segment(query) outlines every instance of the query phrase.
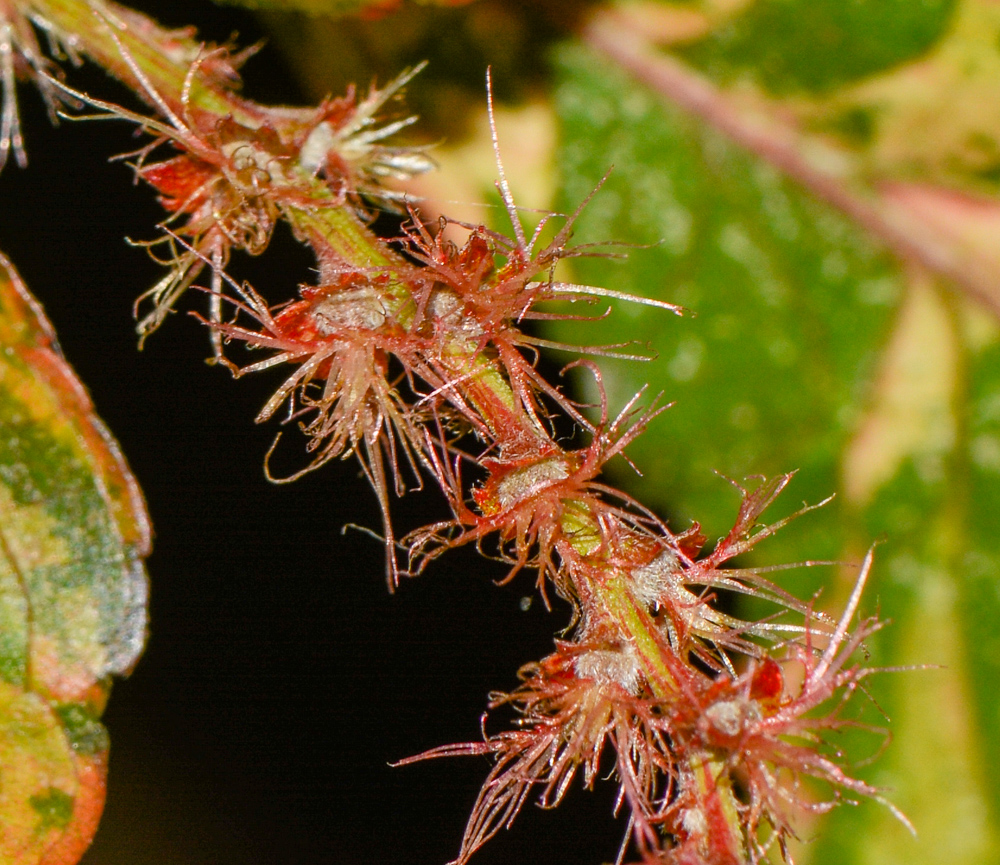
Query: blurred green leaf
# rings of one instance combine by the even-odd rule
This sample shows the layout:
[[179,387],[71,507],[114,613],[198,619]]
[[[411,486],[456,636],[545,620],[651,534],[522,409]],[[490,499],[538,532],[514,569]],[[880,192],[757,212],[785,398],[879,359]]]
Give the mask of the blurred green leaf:
[[[557,209],[571,211],[613,164],[611,177],[577,223],[576,242],[621,241],[643,245],[625,261],[574,259],[575,280],[682,303],[696,314],[680,320],[622,304],[600,325],[565,322],[552,330],[557,338],[573,343],[647,342],[660,357],[650,364],[602,363],[612,406],[620,406],[646,382],[677,403],[628,449],[644,477],[618,476],[642,502],[672,515],[678,529],[697,518],[711,537],[721,535],[733,518],[738,497],[712,470],[736,479],[799,468],[785,508],[839,494],[828,507],[798,520],[760,549],[757,560],[770,564],[820,558],[857,561],[871,542],[884,536],[867,605],[895,623],[870,642],[877,665],[941,664],[942,668],[883,675],[871,683],[873,703],[858,708],[866,722],[892,728],[894,744],[864,773],[912,818],[921,836],[914,841],[888,810],[873,802],[837,810],[795,860],[817,863],[984,863],[1000,861],[996,829],[1000,808],[1000,785],[989,767],[999,765],[1000,715],[994,693],[1000,670],[1000,640],[994,635],[1000,597],[1000,354],[996,320],[969,308],[922,270],[904,266],[846,216],[818,201],[767,163],[630,78],[613,64],[581,47],[566,47],[557,54],[562,189]],[[898,8],[896,3],[842,4],[839,48],[821,80],[804,81],[794,58],[815,52],[819,17],[833,15],[831,4],[772,3],[761,0],[743,16],[801,15],[802,28],[757,25],[755,51],[740,62],[786,82],[774,90],[833,86],[909,56],[887,51],[876,64],[851,15]],[[825,568],[781,574],[781,582],[800,595],[820,588]],[[847,751],[859,760],[878,750],[878,736],[847,735]],[[848,571],[829,582],[822,604],[833,602],[846,591]],[[759,65],[786,51],[786,69]],[[950,4],[930,4],[922,11],[943,16]],[[918,19],[913,3],[910,15],[899,13],[900,26]]]
[[[873,645],[874,661],[882,665],[934,663],[938,668],[885,677],[871,689],[876,704],[891,719],[892,745],[873,767],[872,780],[891,790],[891,800],[907,814],[920,833],[916,842],[884,809],[839,809],[823,830],[831,841],[818,846],[814,862],[997,862],[996,816],[999,787],[990,767],[997,755],[996,680],[1000,668],[1000,646],[984,634],[983,619],[996,616],[1000,563],[995,544],[985,540],[997,530],[973,513],[998,495],[995,426],[974,421],[979,411],[969,388],[986,388],[985,400],[1000,388],[1000,367],[984,368],[980,357],[996,354],[997,324],[972,313],[928,283],[912,286],[886,353],[873,405],[845,460],[845,476],[867,479],[854,496],[850,521],[869,537],[886,536],[876,585],[881,612],[894,621]],[[887,726],[874,703],[867,708],[866,721]]]
[[[560,210],[572,209],[613,165],[609,179],[578,222],[576,238],[580,243],[618,240],[651,246],[630,252],[627,262],[604,259],[581,260],[575,274],[583,281],[683,304],[696,314],[679,321],[624,304],[598,326],[568,326],[558,334],[573,342],[646,342],[660,356],[650,364],[604,363],[604,382],[613,405],[620,406],[646,381],[677,403],[629,450],[645,476],[631,483],[642,501],[672,513],[682,522],[698,519],[714,536],[726,531],[738,496],[715,472],[738,480],[753,473],[772,475],[796,466],[801,473],[792,488],[797,499],[822,500],[836,487],[839,457],[857,421],[878,354],[904,286],[893,260],[840,214],[814,201],[774,169],[673,109],[605,61],[575,48],[560,53],[556,101],[564,135],[558,159],[564,178]],[[803,539],[802,558],[837,557],[844,539],[824,535]]]
[[957,0],[789,0],[757,0],[729,19],[706,39],[683,51],[683,56],[718,79],[729,80],[744,74],[751,77],[777,93],[804,91],[822,93],[912,59],[932,46],[948,25]]
[[959,189],[995,195],[1000,185],[1000,114],[991,108],[1000,100],[1000,7],[990,0],[964,0],[956,5],[947,31],[926,53],[912,62],[869,78],[799,107],[802,117],[819,128],[836,133],[859,145],[866,168],[884,177],[903,178],[923,183],[947,183]]
[[128,672],[142,650],[146,624],[146,576],[142,561],[149,548],[149,528],[141,495],[113,439],[96,416],[84,389],[59,352],[50,325],[8,261],[0,255],[0,499],[0,823],[0,861],[14,865],[61,865],[76,862],[91,839],[103,806],[108,737],[98,720],[106,701],[110,674]]

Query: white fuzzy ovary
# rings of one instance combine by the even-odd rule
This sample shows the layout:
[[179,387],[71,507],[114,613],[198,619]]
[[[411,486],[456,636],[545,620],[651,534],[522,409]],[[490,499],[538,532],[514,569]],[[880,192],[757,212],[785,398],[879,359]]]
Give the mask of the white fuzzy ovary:
[[718,702],[708,707],[704,713],[704,717],[713,729],[727,737],[736,737],[749,725],[760,721],[761,717],[760,709],[754,700],[746,698],[738,698]]
[[344,331],[361,329],[376,330],[384,324],[386,319],[386,312],[381,300],[373,288],[369,286],[359,288],[342,290],[316,303],[312,310],[317,331],[325,336],[337,335]]
[[587,651],[578,656],[574,665],[576,674],[582,678],[588,678],[602,684],[616,684],[631,694],[638,694],[640,687],[640,671],[635,649],[627,644],[615,649],[596,649]]
[[569,477],[569,469],[564,459],[557,457],[551,457],[514,470],[499,480],[497,487],[497,502],[502,510],[506,510],[535,495],[546,487]]

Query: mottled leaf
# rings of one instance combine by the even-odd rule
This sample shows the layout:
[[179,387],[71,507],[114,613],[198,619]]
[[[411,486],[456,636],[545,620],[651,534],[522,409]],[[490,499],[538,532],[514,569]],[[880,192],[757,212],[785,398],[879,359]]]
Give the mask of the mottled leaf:
[[77,861],[91,840],[103,805],[108,739],[99,719],[107,697],[110,674],[128,673],[141,651],[146,629],[146,576],[142,561],[149,548],[149,527],[141,495],[113,439],[95,414],[88,396],[59,351],[50,324],[8,261],[0,258],[0,618],[0,862],[16,865],[68,865]]
[[[797,863],[985,863],[999,861],[1000,786],[991,767],[999,763],[1000,717],[994,690],[1000,671],[1000,642],[994,634],[1000,599],[1000,354],[996,319],[958,298],[951,287],[912,261],[904,264],[850,216],[816,198],[760,154],[637,82],[600,56],[574,46],[559,52],[557,101],[562,137],[558,158],[563,180],[559,210],[572,209],[613,164],[612,175],[578,222],[576,242],[617,240],[638,244],[625,262],[579,258],[572,263],[576,280],[682,303],[696,314],[680,320],[622,304],[601,324],[565,323],[554,334],[569,342],[647,342],[659,357],[649,364],[606,363],[604,380],[613,404],[620,405],[647,381],[676,403],[628,452],[645,476],[617,475],[643,502],[671,514],[678,529],[697,518],[717,537],[734,517],[738,498],[712,470],[736,478],[799,469],[785,508],[838,493],[834,503],[793,523],[760,548],[757,560],[772,563],[818,558],[856,560],[880,537],[869,607],[895,622],[870,643],[874,664],[940,664],[941,668],[889,674],[874,680],[863,720],[892,730],[894,742],[865,772],[911,817],[920,834],[916,840],[877,802],[839,809],[824,824],[806,827]],[[796,58],[818,52],[817,33],[838,34],[839,54],[848,54],[860,36],[851,16],[893,9],[902,32],[923,13],[945,15],[947,4],[854,3],[761,3],[749,4],[732,26],[787,11],[801,16],[802,28],[755,25],[757,45],[740,62],[777,91],[830,88],[911,56],[887,51],[877,60],[863,43],[856,57],[829,58],[823,81],[806,81]],[[838,574],[818,568],[780,576],[799,595],[827,583],[820,604],[833,604],[846,589]],[[858,760],[879,752],[879,735],[847,735],[844,748]],[[911,44],[920,52],[945,31],[940,22]],[[765,59],[782,52],[785,64],[764,72]],[[815,23],[824,15],[845,23],[840,30]],[[900,34],[882,30],[889,43]]]
[[[997,757],[998,732],[995,685],[1000,668],[1000,646],[983,624],[997,615],[1000,562],[995,543],[997,512],[975,516],[1000,490],[995,453],[1000,451],[996,424],[982,417],[980,406],[1000,389],[1000,369],[981,362],[996,353],[997,323],[965,308],[929,282],[913,283],[882,361],[873,403],[844,459],[844,491],[850,505],[846,520],[869,537],[885,536],[877,585],[882,612],[895,622],[872,644],[876,664],[933,663],[939,667],[882,679],[873,684],[872,697],[891,720],[892,744],[872,768],[872,780],[890,790],[893,801],[906,812],[920,833],[916,841],[885,810],[862,808],[836,812],[823,831],[830,840],[817,848],[814,862],[928,862],[985,863],[999,861],[996,813],[1000,785],[990,767]],[[888,725],[873,703],[867,712],[870,723]]]
[[[653,364],[603,363],[605,384],[613,405],[620,406],[647,380],[677,403],[629,450],[645,475],[632,483],[642,501],[671,511],[682,524],[697,518],[715,536],[725,531],[739,497],[715,472],[737,479],[756,473],[774,475],[795,466],[801,471],[791,493],[798,499],[822,500],[836,487],[839,456],[857,420],[876,358],[904,284],[892,259],[840,214],[812,199],[774,169],[674,109],[595,56],[570,50],[560,54],[561,82],[556,96],[564,137],[558,160],[564,176],[562,210],[583,199],[612,165],[612,174],[579,221],[575,241],[621,240],[650,247],[631,251],[626,262],[604,259],[582,260],[575,272],[582,281],[682,303],[696,314],[682,319],[646,314],[646,308],[623,304],[598,326],[572,326],[571,341],[647,343],[658,356]],[[803,557],[836,557],[843,541],[824,532],[803,544]]]
[[1000,99],[1000,7],[990,0],[962,0],[956,7],[944,36],[929,50],[911,62],[832,93],[827,98],[804,102],[798,109],[802,117],[819,128],[837,134],[860,149],[868,171],[876,171],[881,178],[901,178],[926,183],[944,183],[973,192],[995,194],[1000,184],[1000,117],[992,108]]

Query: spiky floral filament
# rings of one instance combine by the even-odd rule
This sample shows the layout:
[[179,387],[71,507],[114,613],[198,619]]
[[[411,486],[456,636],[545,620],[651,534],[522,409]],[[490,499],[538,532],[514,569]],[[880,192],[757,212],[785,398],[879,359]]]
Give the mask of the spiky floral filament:
[[30,8],[30,4],[9,0],[0,0],[0,82],[2,89],[0,96],[0,171],[4,166],[12,151],[19,167],[26,167],[27,161],[17,101],[16,86],[18,78],[30,78],[38,89],[54,122],[57,118],[57,109],[67,101],[52,82],[52,76],[59,73],[56,64],[44,55],[35,32],[35,27],[44,34],[48,41],[50,52],[58,59],[70,59],[75,65],[80,62],[72,34],[62,31]]
[[[365,197],[391,201],[397,196],[380,185],[385,178],[403,179],[431,169],[432,164],[420,148],[390,147],[380,142],[416,120],[414,116],[379,127],[376,114],[422,67],[404,73],[382,90],[372,89],[367,98],[355,103],[353,90],[341,99],[323,101],[317,109],[276,109],[263,114],[258,125],[249,128],[227,117],[211,120],[215,126],[197,133],[189,127],[171,138],[183,155],[151,165],[137,164],[136,173],[161,193],[161,202],[171,214],[167,222],[187,217],[177,230],[186,235],[201,254],[210,248],[224,265],[232,247],[256,255],[265,250],[282,207],[293,201],[300,205],[328,205],[331,193],[335,202],[349,201],[366,213]],[[181,293],[196,279],[201,267],[189,254],[173,258],[171,273],[146,295],[153,300],[154,310],[139,322],[142,337],[158,326]],[[325,189],[317,191],[314,180],[318,177],[325,181]]]
[[452,320],[452,327],[440,330],[453,342],[458,336],[468,343],[471,356],[492,349],[518,401],[539,425],[544,411],[538,406],[538,395],[543,394],[580,425],[588,427],[586,419],[566,397],[537,372],[533,357],[539,346],[578,353],[642,360],[642,354],[621,352],[625,345],[581,347],[548,342],[523,331],[524,320],[580,317],[572,314],[540,310],[538,306],[556,301],[592,301],[606,297],[659,307],[680,314],[683,309],[663,301],[554,280],[554,268],[561,259],[608,254],[587,246],[571,247],[569,241],[575,220],[589,200],[589,195],[544,248],[536,249],[539,238],[555,213],[543,216],[534,234],[527,239],[514,204],[509,200],[508,209],[515,226],[515,240],[481,226],[463,225],[470,233],[461,249],[445,237],[444,224],[433,234],[411,210],[412,224],[406,230],[406,251],[424,265],[412,274],[417,296],[424,296]]
[[[752,863],[764,860],[769,846],[776,841],[784,852],[786,839],[793,835],[793,820],[797,812],[825,813],[838,803],[843,792],[872,798],[883,804],[912,832],[912,827],[904,815],[884,799],[878,789],[846,773],[840,753],[824,753],[824,733],[847,726],[862,727],[860,723],[840,716],[843,708],[865,678],[879,671],[851,662],[864,641],[883,626],[875,618],[862,619],[853,631],[848,630],[873,562],[870,552],[860,571],[852,596],[832,633],[824,635],[825,649],[814,647],[811,630],[802,641],[787,644],[783,663],[798,666],[800,684],[792,689],[785,685],[780,666],[772,658],[754,659],[739,678],[717,680],[690,708],[691,718],[675,717],[676,736],[713,753],[733,778],[739,780],[746,792],[746,802],[740,809]],[[799,784],[804,775],[824,781],[835,792],[828,800],[816,802]],[[761,826],[770,828],[770,837],[761,841]]]
[[383,142],[417,121],[416,114],[384,122],[380,115],[387,104],[401,96],[408,82],[425,68],[426,61],[403,72],[381,89],[371,86],[365,99],[356,100],[353,85],[343,98],[322,103],[323,119],[314,124],[300,146],[300,163],[306,171],[322,175],[331,189],[363,210],[367,207],[364,200],[366,196],[378,203],[393,205],[406,199],[405,193],[384,185],[387,180],[404,181],[431,170],[435,164],[422,147],[388,145]]
[[[704,663],[717,670],[720,663],[734,673],[726,652],[731,650],[746,655],[757,655],[761,649],[752,637],[772,640],[781,635],[803,634],[809,629],[804,625],[772,618],[761,622],[749,622],[718,611],[713,605],[716,597],[712,590],[721,590],[754,597],[773,603],[780,613],[794,613],[810,621],[812,631],[823,632],[833,626],[826,616],[813,610],[812,606],[797,599],[763,576],[764,571],[752,568],[722,569],[722,565],[747,551],[796,518],[822,505],[806,506],[787,517],[769,525],[760,523],[763,513],[792,479],[793,473],[769,479],[759,478],[756,488],[746,489],[734,483],[742,495],[738,517],[733,527],[708,554],[698,557],[700,543],[693,538],[686,539],[682,551],[666,548],[631,569],[631,575],[638,597],[660,614],[672,645],[679,651],[692,651]],[[817,561],[777,569],[823,564]]]
[[[381,91],[373,88],[366,98],[356,102],[352,91],[342,99],[326,100],[314,109],[267,108],[230,96],[241,106],[240,119],[191,106],[190,97],[196,82],[221,86],[214,76],[203,73],[202,68],[236,68],[227,48],[202,46],[187,67],[180,101],[159,91],[123,42],[112,32],[122,60],[158,116],[144,116],[91,97],[56,82],[54,88],[102,112],[95,116],[128,120],[156,137],[153,143],[134,154],[136,175],[158,190],[171,229],[160,242],[172,249],[174,232],[189,239],[192,249],[161,260],[171,271],[139,300],[151,300],[153,309],[139,320],[138,331],[142,339],[158,328],[179,297],[197,279],[206,258],[224,268],[233,248],[257,255],[266,248],[281,210],[292,202],[300,206],[328,206],[348,201],[361,208],[364,196],[393,200],[395,193],[381,189],[384,178],[408,178],[433,166],[420,148],[391,147],[381,142],[417,119],[410,117],[380,126],[376,115],[421,67],[406,72]],[[152,164],[146,162],[158,145],[169,142],[181,154]],[[217,296],[222,287],[217,280],[212,294]],[[221,90],[236,83],[226,80]]]
[[[851,602],[822,651],[808,639],[788,645],[781,664],[766,655],[750,659],[743,673],[708,675],[673,653],[670,662],[676,685],[668,695],[655,694],[644,675],[636,648],[605,626],[584,626],[576,642],[559,642],[555,654],[520,671],[524,683],[513,693],[492,695],[490,710],[509,705],[518,713],[517,730],[484,735],[484,742],[444,746],[401,762],[406,763],[443,756],[491,754],[496,760],[470,816],[457,862],[463,864],[502,827],[509,827],[533,792],[542,808],[558,805],[578,772],[589,789],[599,772],[606,744],[613,747],[620,799],[630,809],[629,838],[645,862],[670,862],[691,865],[743,865],[742,854],[715,825],[726,808],[735,809],[751,862],[762,861],[772,844],[784,847],[798,813],[828,811],[838,798],[816,803],[799,779],[809,775],[840,791],[884,801],[877,789],[847,774],[837,756],[820,752],[823,732],[857,723],[838,715],[861,681],[875,671],[850,662],[862,642],[881,626],[873,619],[862,621],[852,633],[847,627],[855,611]],[[782,664],[800,664],[805,671],[797,688],[787,687]],[[869,556],[859,576],[854,597],[859,597],[872,562]],[[731,787],[738,782],[747,793],[742,801],[732,799]],[[769,838],[761,838],[762,826],[770,830]]]
[[578,772],[589,789],[601,770],[601,759],[609,742],[614,748],[621,795],[632,812],[631,832],[641,849],[660,848],[660,836],[656,828],[662,821],[673,797],[674,764],[667,731],[637,692],[639,681],[634,657],[629,657],[627,648],[559,643],[557,653],[520,671],[524,684],[512,694],[493,694],[490,709],[510,704],[519,715],[517,730],[484,736],[484,741],[441,747],[402,761],[399,765],[444,756],[491,754],[497,759],[473,807],[456,863],[462,865],[502,827],[509,827],[528,798],[537,791],[539,804],[546,808],[558,806]]
[[[234,322],[209,323],[227,342],[238,341],[255,350],[264,349],[273,352],[268,358],[241,366],[224,360],[237,377],[287,364],[298,364],[260,411],[255,421],[266,422],[287,404],[286,422],[295,421],[308,440],[306,451],[315,454],[309,465],[286,480],[292,480],[332,459],[356,455],[376,493],[382,511],[390,584],[394,586],[398,580],[394,537],[389,516],[388,490],[404,493],[403,466],[409,466],[411,475],[419,483],[421,465],[433,471],[433,464],[424,454],[441,446],[428,439],[432,418],[444,436],[444,408],[431,400],[416,407],[402,395],[400,377],[410,380],[409,393],[414,392],[413,370],[424,373],[413,339],[394,317],[387,299],[391,290],[389,274],[345,270],[325,285],[301,287],[302,299],[273,312],[255,289],[222,276],[238,299],[237,310],[256,325],[256,329]],[[400,376],[389,372],[390,357],[403,362]]]
[[[661,409],[651,406],[636,416],[633,399],[611,423],[605,413],[593,431],[590,446],[575,450],[563,450],[547,437],[539,438],[537,453],[494,457],[481,456],[477,461],[487,472],[487,477],[470,491],[476,506],[467,505],[458,459],[451,468],[442,465],[439,474],[449,480],[446,489],[455,518],[420,529],[403,540],[410,551],[411,567],[417,573],[445,549],[472,542],[480,546],[489,536],[496,536],[498,557],[511,565],[508,580],[526,567],[537,570],[539,588],[544,593],[546,581],[551,581],[560,595],[572,599],[574,594],[565,565],[579,555],[580,531],[596,533],[585,541],[589,554],[601,553],[607,557],[620,547],[642,546],[643,551],[668,549],[675,539],[660,520],[629,497],[596,480],[609,460],[619,455]],[[586,526],[573,526],[574,518],[583,514]]]
[[[168,106],[174,113],[181,113],[186,88],[180,85],[188,65],[198,62],[201,89],[229,90],[239,85],[238,67],[258,49],[255,45],[236,53],[195,41],[193,28],[166,30],[144,15],[105,0],[70,2],[61,0],[1,0],[0,5],[0,73],[3,83],[3,106],[0,133],[0,168],[12,149],[19,164],[26,164],[14,90],[16,77],[32,78],[55,121],[60,108],[79,104],[60,84],[59,62],[67,60],[77,66],[87,54],[136,90],[139,96],[158,109]],[[127,62],[122,54],[122,37],[127,30],[132,52],[138,50],[146,61],[153,60],[160,73],[177,66],[180,73],[171,80],[178,86],[161,90],[157,99],[150,99],[147,79],[130,53]],[[48,58],[43,54],[35,31],[41,32],[48,46]]]

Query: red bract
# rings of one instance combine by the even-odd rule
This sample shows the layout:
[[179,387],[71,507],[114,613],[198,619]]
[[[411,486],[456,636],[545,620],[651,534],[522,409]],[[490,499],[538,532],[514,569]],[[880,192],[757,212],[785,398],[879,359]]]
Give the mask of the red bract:
[[[195,83],[202,84],[201,66],[226,54],[226,48],[216,48],[190,63],[180,106],[175,106],[155,88],[125,48],[119,43],[123,60],[141,84],[143,97],[153,105],[162,119],[144,116],[63,87],[71,96],[112,116],[133,122],[157,139],[137,153],[136,174],[161,192],[160,201],[171,215],[163,225],[184,221],[162,239],[145,245],[152,249],[165,243],[170,255],[161,261],[171,269],[165,277],[136,301],[152,300],[153,310],[139,320],[138,331],[142,340],[159,326],[180,296],[190,287],[208,261],[213,265],[212,318],[220,319],[222,284],[219,277],[233,247],[258,255],[269,242],[279,211],[279,200],[298,184],[290,170],[294,152],[268,123],[265,110],[256,110],[252,128],[228,116],[222,118],[190,106],[187,97]],[[151,151],[168,140],[182,151],[181,155],[149,166],[145,162]],[[178,249],[177,234],[188,239]]]
[[[782,663],[802,666],[802,683],[789,692],[779,662],[766,655],[750,659],[743,673],[708,676],[690,664],[685,653],[666,652],[672,685],[660,694],[647,676],[641,653],[606,622],[585,621],[576,643],[559,643],[557,653],[521,671],[524,684],[512,694],[494,695],[490,709],[511,704],[519,715],[517,730],[484,736],[484,742],[443,746],[401,762],[406,763],[442,756],[492,754],[497,758],[473,809],[457,861],[461,865],[502,827],[509,827],[529,796],[537,790],[541,807],[558,805],[578,771],[588,789],[599,773],[606,744],[613,746],[620,801],[631,810],[624,848],[631,841],[644,862],[680,865],[745,865],[744,844],[751,863],[761,862],[775,843],[784,851],[799,812],[823,813],[837,803],[839,794],[817,803],[799,781],[809,775],[836,789],[885,801],[876,788],[845,773],[836,754],[823,754],[822,732],[859,723],[838,716],[862,680],[877,671],[849,662],[862,642],[881,627],[874,619],[863,620],[852,634],[849,629],[871,566],[871,554],[863,566],[847,608],[822,649],[814,646],[808,624],[804,640],[784,646]],[[743,828],[737,844],[726,825],[734,820]],[[737,782],[745,792],[744,798],[732,795]],[[908,827],[905,816],[888,806]]]
[[726,650],[757,657],[762,649],[751,638],[775,639],[779,635],[803,635],[809,630],[805,625],[774,618],[765,621],[749,622],[721,612],[713,606],[716,596],[711,590],[721,590],[754,597],[774,603],[780,613],[795,613],[810,620],[812,629],[817,632],[826,631],[832,623],[808,604],[798,600],[762,575],[770,570],[784,570],[795,565],[771,569],[742,568],[729,570],[720,566],[746,552],[794,519],[822,505],[807,506],[787,517],[767,526],[760,522],[763,513],[792,479],[792,473],[768,480],[760,479],[757,487],[751,491],[735,485],[742,495],[738,518],[729,533],[705,557],[697,558],[698,549],[684,546],[679,537],[676,549],[667,548],[633,567],[631,573],[638,595],[658,612],[672,645],[679,651],[693,651],[702,662],[719,671],[724,668],[734,675]]
[[[743,674],[737,678],[721,677],[699,695],[697,700],[674,719],[677,741],[685,740],[688,746],[710,752],[726,774],[738,780],[746,791],[746,800],[739,808],[751,862],[762,861],[774,842],[784,851],[799,812],[825,813],[840,801],[840,791],[873,798],[885,805],[912,832],[908,819],[882,797],[878,789],[845,773],[839,752],[828,753],[821,736],[827,731],[847,726],[864,726],[839,714],[862,680],[878,671],[850,661],[865,640],[883,626],[873,618],[860,621],[853,633],[848,629],[857,609],[873,560],[870,552],[862,567],[847,607],[832,633],[823,635],[825,649],[814,648],[811,629],[802,641],[786,645],[785,662],[800,666],[802,681],[791,693],[785,688],[778,664],[771,657],[752,660]],[[828,800],[816,802],[800,782],[803,775],[825,781],[835,792]],[[762,839],[761,826],[769,827],[770,832]]]
[[[524,415],[521,422],[507,428],[513,433],[528,423],[536,429],[525,441],[499,443],[508,450],[535,451],[538,437],[548,438],[546,399],[584,427],[590,426],[572,401],[535,369],[539,345],[574,350],[527,334],[522,328],[524,320],[566,318],[573,316],[535,310],[538,303],[604,295],[599,289],[554,282],[550,275],[558,259],[584,253],[565,249],[572,218],[544,252],[533,257],[532,249],[537,236],[522,246],[482,226],[470,227],[470,236],[461,248],[445,238],[443,227],[433,236],[413,213],[413,226],[408,231],[407,251],[425,265],[409,274],[419,312],[437,341],[429,362],[436,365],[443,379],[463,374],[462,361],[470,362],[487,350],[493,353],[514,395],[516,411]],[[592,353],[622,356],[615,345],[589,349]],[[623,299],[648,302],[628,295],[616,295]],[[511,203],[512,219],[518,217]],[[675,306],[648,301],[677,310]]]
[[[137,175],[161,192],[160,201],[171,214],[165,224],[187,218],[176,230],[190,239],[191,249],[178,252],[172,235],[148,245],[152,247],[164,243],[171,247],[171,256],[164,262],[171,270],[160,282],[138,299],[137,306],[147,297],[153,302],[153,310],[139,321],[138,331],[143,339],[160,325],[177,300],[199,275],[207,258],[212,262],[216,275],[226,266],[233,247],[257,256],[267,247],[279,214],[275,181],[289,181],[280,165],[291,160],[291,151],[282,145],[273,129],[265,126],[253,131],[228,118],[217,123],[215,130],[193,141],[191,153],[150,165],[139,163],[136,167]],[[216,278],[212,291],[213,319],[218,320],[222,285]]]

